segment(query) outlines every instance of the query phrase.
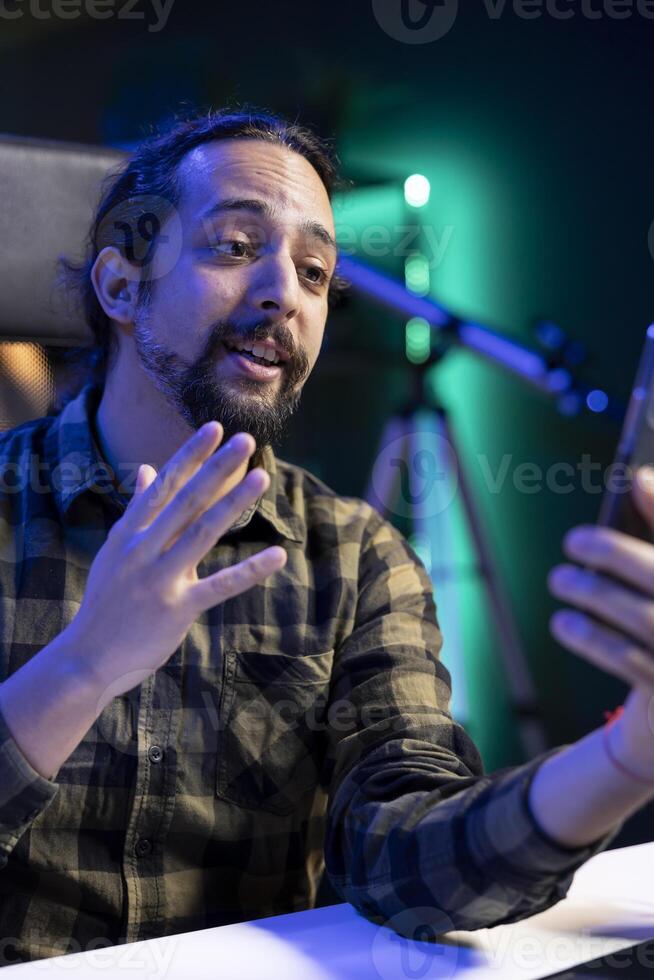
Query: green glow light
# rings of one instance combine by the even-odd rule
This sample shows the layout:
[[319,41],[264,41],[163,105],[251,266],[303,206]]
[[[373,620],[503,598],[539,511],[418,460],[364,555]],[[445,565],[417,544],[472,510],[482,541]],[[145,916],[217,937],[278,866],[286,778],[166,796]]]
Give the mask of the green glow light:
[[407,322],[405,328],[405,347],[407,359],[412,363],[416,364],[423,363],[428,359],[431,349],[431,329],[429,323],[424,318],[414,317]]
[[[524,191],[522,171],[501,165],[503,151],[495,153],[494,135],[485,143],[476,128],[457,121],[444,130],[438,118],[439,135],[416,156],[425,124],[422,115],[413,128],[403,117],[396,133],[390,134],[385,119],[376,133],[352,131],[344,153],[355,170],[378,174],[390,183],[366,190],[365,220],[375,225],[382,220],[390,227],[407,223],[406,174],[423,173],[430,181],[429,201],[412,218],[421,228],[420,248],[429,258],[429,287],[426,294],[459,314],[504,326],[522,324],[533,312],[533,299],[526,286],[515,280],[514,270],[523,235],[529,235],[528,206],[516,223],[507,223],[506,214],[516,212],[517,187]],[[480,574],[472,537],[459,494],[446,513],[451,520],[434,521],[426,531],[431,548],[428,553],[422,537],[416,541],[420,555],[428,558],[444,637],[442,659],[452,674],[454,715],[464,722],[480,747],[488,771],[516,762],[521,753],[511,711],[511,700],[495,631],[489,628],[492,610],[484,577]],[[498,465],[506,449],[507,427],[514,424],[516,391],[494,367],[463,350],[452,350],[438,367],[427,367],[430,400],[450,408],[458,445],[477,506],[484,517],[496,517],[501,540],[506,540],[508,554],[525,547],[513,527],[506,497],[491,497],[477,461],[485,454]],[[394,278],[403,271],[389,261],[384,266]],[[441,566],[453,567],[459,574],[438,573]]]
[[429,202],[430,192],[430,185],[429,181],[424,175],[418,174],[414,174],[405,179],[404,188],[405,200],[411,207],[423,207]]
[[427,257],[423,255],[417,254],[407,258],[405,262],[405,281],[407,289],[416,295],[423,296],[428,295],[430,288],[430,272]]
[[431,551],[431,543],[427,537],[423,534],[414,533],[409,535],[408,539],[409,543],[424,564],[428,572],[431,573],[431,564],[432,560]]

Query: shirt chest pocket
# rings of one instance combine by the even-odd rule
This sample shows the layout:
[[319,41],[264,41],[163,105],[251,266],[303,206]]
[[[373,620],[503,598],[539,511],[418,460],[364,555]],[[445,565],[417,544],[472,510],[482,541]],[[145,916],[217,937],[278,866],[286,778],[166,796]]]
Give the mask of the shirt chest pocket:
[[229,650],[225,651],[217,752],[216,793],[218,797],[239,805],[285,815],[297,809],[302,797],[317,786],[322,759],[330,679],[334,653],[333,649],[316,654],[293,656],[280,653]]

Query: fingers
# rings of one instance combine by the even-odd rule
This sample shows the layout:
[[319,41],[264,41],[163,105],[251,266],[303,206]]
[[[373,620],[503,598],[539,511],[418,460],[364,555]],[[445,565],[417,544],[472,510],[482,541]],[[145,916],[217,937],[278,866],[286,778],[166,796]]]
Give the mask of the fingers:
[[594,614],[606,622],[630,635],[646,648],[654,649],[654,601],[648,597],[641,595],[598,573],[585,571],[573,565],[561,565],[552,570],[548,578],[548,586],[554,596],[583,610]]
[[[143,552],[148,555],[161,555],[188,528],[194,527],[206,512],[224,493],[223,488],[226,478],[245,463],[255,450],[257,444],[248,433],[238,433],[203,465],[198,471],[179,491],[148,528],[143,540]],[[254,497],[248,497],[241,511],[266,488],[260,487]],[[256,486],[251,480],[246,486],[246,497]],[[265,479],[269,479],[266,473],[262,470]],[[218,530],[217,535],[224,532]]]
[[588,616],[568,610],[560,610],[553,615],[550,621],[550,629],[555,639],[564,646],[596,666],[620,678],[632,686],[653,685],[654,681],[654,657],[622,634],[597,622]]
[[583,526],[572,529],[564,538],[564,551],[568,557],[599,571],[603,571],[635,587],[645,594],[654,597],[654,545],[611,528],[590,526]]
[[130,504],[150,486],[157,475],[156,469],[149,464],[141,464],[138,470],[136,484],[134,489],[134,493],[130,501]]
[[[202,427],[175,453],[157,475],[154,468],[145,463],[142,469],[148,468],[142,476],[147,486],[133,498],[121,521],[122,534],[130,535],[149,526],[161,512],[166,505],[197,471],[205,461],[215,450],[223,436],[223,426],[215,420]],[[154,479],[148,471],[155,473]]]
[[161,554],[158,565],[163,574],[177,574],[182,570],[191,566],[195,567],[206,554],[241,515],[269,486],[270,478],[266,471],[260,468],[255,468],[227,494],[215,504],[191,522],[174,543]]
[[226,600],[242,593],[265,580],[271,574],[285,566],[287,558],[287,552],[280,546],[272,546],[247,559],[201,580],[191,589],[191,601],[197,609],[196,615]]
[[[571,565],[561,565],[552,570],[548,579],[549,588],[553,595],[583,611],[564,610],[555,614],[550,623],[553,634],[562,644],[591,662],[632,684],[654,683],[654,545],[611,528],[591,526],[581,526],[573,529],[565,538],[564,551],[569,558],[584,565],[586,569]],[[649,498],[645,503],[654,518],[654,494],[639,487],[636,492]]]

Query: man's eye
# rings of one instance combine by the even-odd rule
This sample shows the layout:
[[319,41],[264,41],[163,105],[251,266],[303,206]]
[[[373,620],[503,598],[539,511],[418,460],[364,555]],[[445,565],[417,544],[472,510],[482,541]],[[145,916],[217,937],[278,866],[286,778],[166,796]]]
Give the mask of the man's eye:
[[227,239],[208,246],[213,253],[225,255],[229,257],[242,258],[252,254],[252,249],[247,243],[239,240],[233,240]]
[[308,266],[307,269],[307,273],[317,273],[317,277],[309,280],[316,285],[322,285],[327,282],[328,278],[328,274],[325,270],[318,266]]

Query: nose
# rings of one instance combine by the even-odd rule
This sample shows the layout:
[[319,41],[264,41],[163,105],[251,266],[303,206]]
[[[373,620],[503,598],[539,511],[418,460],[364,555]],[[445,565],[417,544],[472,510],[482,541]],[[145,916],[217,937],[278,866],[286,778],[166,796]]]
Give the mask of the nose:
[[299,285],[296,267],[291,257],[280,250],[261,257],[257,263],[257,275],[251,289],[250,298],[252,305],[259,310],[272,311],[289,320],[295,317],[299,310]]

